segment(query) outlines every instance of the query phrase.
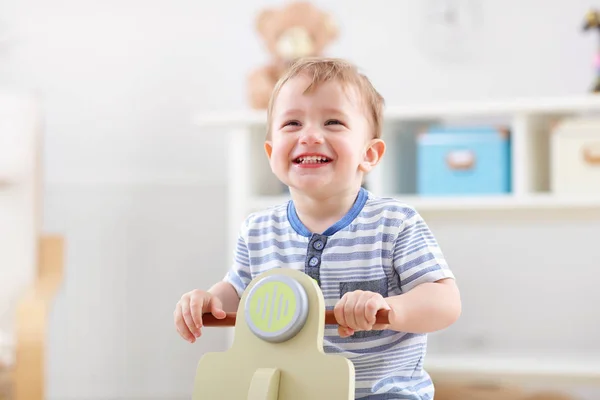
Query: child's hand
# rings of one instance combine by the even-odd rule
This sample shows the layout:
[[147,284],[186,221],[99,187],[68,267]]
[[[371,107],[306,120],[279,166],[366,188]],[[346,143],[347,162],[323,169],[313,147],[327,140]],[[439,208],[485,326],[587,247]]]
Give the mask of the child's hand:
[[347,337],[353,335],[355,331],[364,330],[381,329],[385,329],[386,325],[375,324],[377,312],[381,309],[389,310],[390,307],[384,298],[379,293],[357,290],[359,291],[347,292],[343,296],[334,307],[334,314],[339,325],[338,330],[341,337]]
[[216,318],[221,319],[227,317],[223,308],[221,300],[210,292],[198,290],[194,290],[183,295],[177,304],[174,314],[175,325],[180,335],[186,340],[192,343],[201,336],[202,320],[202,314],[209,312]]

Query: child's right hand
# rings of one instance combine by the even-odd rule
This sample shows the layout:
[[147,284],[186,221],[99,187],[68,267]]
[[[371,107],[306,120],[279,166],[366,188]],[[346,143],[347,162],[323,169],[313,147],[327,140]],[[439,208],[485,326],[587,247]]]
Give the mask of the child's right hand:
[[186,340],[193,344],[201,335],[202,321],[202,314],[209,312],[217,319],[225,318],[226,314],[221,301],[218,297],[209,292],[196,289],[183,295],[177,304],[174,313],[174,320],[178,333]]

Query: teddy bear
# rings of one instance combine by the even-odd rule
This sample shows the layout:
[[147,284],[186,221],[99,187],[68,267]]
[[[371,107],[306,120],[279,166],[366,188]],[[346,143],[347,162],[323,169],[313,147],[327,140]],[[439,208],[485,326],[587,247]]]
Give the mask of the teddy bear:
[[435,400],[579,400],[564,393],[552,391],[529,391],[517,386],[488,384],[449,383],[435,383]]
[[266,109],[274,86],[284,71],[297,59],[322,55],[323,50],[337,38],[339,33],[337,26],[331,16],[305,1],[299,1],[286,4],[280,8],[268,8],[260,12],[256,19],[256,29],[263,41],[271,57],[271,62],[251,72],[248,77],[248,93],[250,106],[255,109]]

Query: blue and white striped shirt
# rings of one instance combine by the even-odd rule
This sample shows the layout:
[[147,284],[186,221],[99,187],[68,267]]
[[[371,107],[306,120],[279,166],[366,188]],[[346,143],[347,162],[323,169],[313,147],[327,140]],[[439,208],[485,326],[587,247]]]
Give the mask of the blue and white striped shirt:
[[[317,280],[323,292],[326,308],[331,310],[346,291],[363,290],[378,292],[386,297],[402,294],[425,282],[431,282],[446,278],[454,278],[432,233],[420,215],[411,207],[391,198],[378,198],[362,187],[353,206],[343,218],[321,234],[311,233],[299,219],[292,201],[251,215],[244,222],[239,237],[233,265],[225,277],[236,289],[240,297],[250,281],[263,272],[272,268],[286,267],[303,271]],[[378,331],[360,331],[348,338],[340,338],[335,325],[326,325],[324,335],[324,351],[344,356],[353,362],[355,369],[355,397],[363,399],[384,399],[429,400],[433,398],[433,384],[423,365],[426,348],[427,335],[398,332],[390,330]]]

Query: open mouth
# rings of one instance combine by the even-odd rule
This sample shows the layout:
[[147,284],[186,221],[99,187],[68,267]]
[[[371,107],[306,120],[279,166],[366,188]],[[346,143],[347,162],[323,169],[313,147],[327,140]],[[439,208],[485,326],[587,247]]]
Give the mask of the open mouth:
[[325,156],[319,155],[316,156],[300,156],[294,159],[292,163],[299,164],[325,164],[329,163],[333,160]]

